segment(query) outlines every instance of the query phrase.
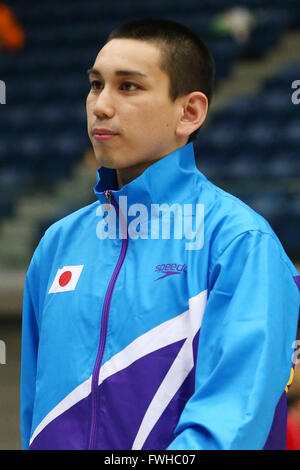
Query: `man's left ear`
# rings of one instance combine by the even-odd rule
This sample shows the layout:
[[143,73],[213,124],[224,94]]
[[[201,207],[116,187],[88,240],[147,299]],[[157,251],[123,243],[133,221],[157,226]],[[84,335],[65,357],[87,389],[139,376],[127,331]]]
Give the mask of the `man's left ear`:
[[205,94],[201,92],[196,91],[182,97],[180,113],[181,113],[176,130],[176,135],[180,137],[188,137],[202,125],[206,118],[208,109],[208,100]]

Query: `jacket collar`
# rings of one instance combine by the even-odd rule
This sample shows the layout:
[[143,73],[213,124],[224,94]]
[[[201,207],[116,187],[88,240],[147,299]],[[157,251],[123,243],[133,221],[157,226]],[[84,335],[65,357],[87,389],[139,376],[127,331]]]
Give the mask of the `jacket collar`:
[[105,198],[104,191],[111,190],[117,202],[120,196],[126,196],[130,204],[138,203],[147,204],[152,202],[161,204],[170,202],[175,203],[187,198],[186,188],[189,188],[188,193],[192,196],[195,187],[199,180],[205,180],[205,177],[198,169],[195,162],[194,149],[193,143],[191,142],[169,154],[151,165],[139,176],[118,190],[117,185],[116,170],[102,167],[98,170],[97,181],[94,191],[98,199],[103,203]]

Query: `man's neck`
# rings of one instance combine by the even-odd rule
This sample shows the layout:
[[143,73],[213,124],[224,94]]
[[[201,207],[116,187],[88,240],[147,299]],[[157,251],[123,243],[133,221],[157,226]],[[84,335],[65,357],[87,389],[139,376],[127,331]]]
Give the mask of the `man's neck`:
[[119,190],[125,185],[129,183],[133,180],[135,179],[143,173],[146,169],[148,167],[154,163],[156,162],[154,161],[149,161],[151,162],[147,162],[132,167],[121,169],[117,169],[116,171],[118,187]]
[[117,181],[119,190],[125,185],[129,183],[135,179],[139,176],[151,165],[165,156],[182,147],[187,144],[187,142],[179,144],[177,142],[171,149],[162,156],[151,161],[146,161],[136,165],[128,168],[116,169]]

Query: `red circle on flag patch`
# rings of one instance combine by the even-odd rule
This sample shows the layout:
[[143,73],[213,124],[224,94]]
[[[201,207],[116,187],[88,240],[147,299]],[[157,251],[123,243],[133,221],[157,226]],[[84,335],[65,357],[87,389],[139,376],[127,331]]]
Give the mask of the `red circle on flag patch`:
[[59,279],[59,285],[62,287],[66,286],[70,281],[72,276],[72,272],[70,271],[64,271],[66,272],[62,273]]

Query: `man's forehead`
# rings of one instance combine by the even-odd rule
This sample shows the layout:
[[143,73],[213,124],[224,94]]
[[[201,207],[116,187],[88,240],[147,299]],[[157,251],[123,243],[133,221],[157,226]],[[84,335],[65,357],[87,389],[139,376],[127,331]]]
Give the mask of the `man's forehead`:
[[132,39],[113,39],[104,45],[97,55],[93,68],[101,70],[101,69],[105,68],[117,70],[126,70],[126,69],[139,71],[145,74],[149,73],[154,70],[159,70],[160,58],[160,52],[159,47],[149,42]]

